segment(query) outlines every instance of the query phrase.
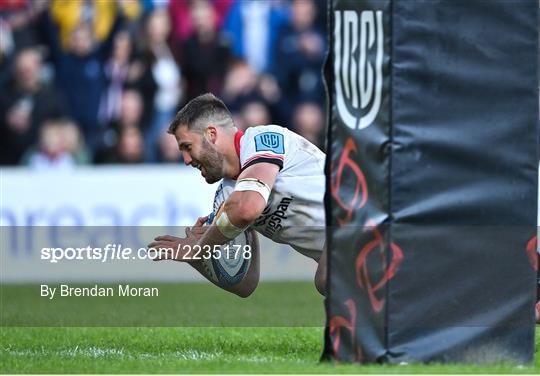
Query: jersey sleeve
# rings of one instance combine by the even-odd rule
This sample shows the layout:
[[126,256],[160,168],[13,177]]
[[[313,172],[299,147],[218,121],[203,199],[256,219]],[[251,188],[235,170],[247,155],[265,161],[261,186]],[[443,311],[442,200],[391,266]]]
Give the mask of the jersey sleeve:
[[240,162],[242,171],[248,167],[257,163],[265,162],[274,164],[278,166],[280,170],[283,168],[289,143],[288,136],[286,129],[278,126],[260,126],[247,129],[241,141],[240,154]]

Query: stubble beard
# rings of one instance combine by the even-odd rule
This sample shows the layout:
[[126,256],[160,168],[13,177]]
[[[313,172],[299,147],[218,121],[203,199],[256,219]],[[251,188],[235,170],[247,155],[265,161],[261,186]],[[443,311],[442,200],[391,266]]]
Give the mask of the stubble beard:
[[216,150],[210,144],[205,138],[203,138],[202,145],[202,156],[200,162],[205,169],[205,174],[204,178],[208,184],[212,184],[217,182],[223,178],[223,156]]

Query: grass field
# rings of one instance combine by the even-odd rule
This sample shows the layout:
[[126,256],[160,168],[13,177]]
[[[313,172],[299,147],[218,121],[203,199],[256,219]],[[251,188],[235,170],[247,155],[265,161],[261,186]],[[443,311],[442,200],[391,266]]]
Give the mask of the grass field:
[[[540,374],[540,360],[538,355],[534,366],[522,368],[511,365],[480,366],[450,365],[367,366],[322,364],[318,362],[322,347],[323,329],[317,323],[325,319],[321,309],[322,302],[310,283],[269,283],[262,285],[250,299],[242,300],[230,296],[207,284],[161,285],[160,289],[166,298],[153,304],[145,304],[146,310],[137,314],[135,303],[127,304],[125,310],[113,300],[101,305],[89,298],[79,298],[71,302],[62,302],[53,316],[39,317],[29,315],[37,286],[2,286],[2,326],[0,338],[0,373],[7,373],[517,373]],[[109,327],[12,327],[27,324],[33,320],[52,324],[52,317],[71,307],[79,307],[74,314],[62,316],[69,325],[76,324],[75,317],[89,311],[89,315],[102,314],[103,309],[115,307],[109,314],[109,322],[102,315],[100,320],[88,321],[91,325],[105,325]],[[173,316],[181,327],[132,327],[149,323],[146,315],[155,315],[154,323],[168,322]],[[222,317],[221,327],[186,327],[186,324],[205,323],[217,316]],[[237,321],[237,316],[247,319],[252,327],[230,327],[224,326]],[[127,322],[131,327],[111,327],[123,315],[128,315]],[[277,308],[284,303],[293,305],[285,312]],[[217,308],[226,302],[227,313]],[[312,316],[291,318],[290,314]],[[540,336],[537,332],[536,343],[540,348]],[[293,297],[283,291],[294,291]],[[280,325],[270,327],[267,323]],[[37,310],[48,308],[37,306]],[[26,305],[26,311],[20,311]]]

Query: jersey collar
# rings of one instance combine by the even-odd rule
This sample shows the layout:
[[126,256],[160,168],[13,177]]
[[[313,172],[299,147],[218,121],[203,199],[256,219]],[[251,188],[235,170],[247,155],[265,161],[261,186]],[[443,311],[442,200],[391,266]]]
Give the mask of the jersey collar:
[[[238,130],[235,135],[234,138],[234,145],[236,153],[239,159],[239,164],[241,169],[240,160],[240,144],[241,138],[242,138],[244,133],[240,130]],[[237,176],[232,179],[235,180],[239,177]]]
[[244,133],[240,130],[238,130],[235,135],[234,138],[234,144],[236,153],[239,158],[240,156],[240,141]]

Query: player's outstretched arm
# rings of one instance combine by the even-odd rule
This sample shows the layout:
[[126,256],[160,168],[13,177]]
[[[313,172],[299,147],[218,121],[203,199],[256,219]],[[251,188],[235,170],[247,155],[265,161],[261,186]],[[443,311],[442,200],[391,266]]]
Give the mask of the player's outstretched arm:
[[[273,188],[279,169],[277,165],[263,162],[252,165],[245,169],[239,176],[237,180],[238,182],[234,192],[230,195],[225,203],[225,210],[229,216],[231,222],[240,227],[244,227],[248,226],[259,217],[267,205],[268,196]],[[242,188],[238,188],[239,182],[246,181],[255,181],[265,186],[265,189],[254,188],[246,187]],[[267,191],[264,197],[266,189]]]
[[[207,279],[218,287],[242,297],[247,297],[256,289],[259,279],[260,264],[259,259],[259,242],[256,233],[251,229],[245,230],[246,242],[249,247],[249,258],[242,261],[248,265],[247,270],[232,282],[219,273],[224,273],[216,266],[219,261],[216,257],[227,257],[224,250],[219,252],[219,256],[213,251],[208,252],[210,257],[194,257],[192,250],[196,249],[201,238],[204,234],[214,226],[205,226],[208,216],[199,218],[193,227],[186,229],[186,238],[181,238],[168,235],[160,236],[156,237],[147,247],[161,251],[154,261],[171,260],[184,262],[188,263]],[[243,249],[240,257],[244,257]],[[232,248],[231,252],[236,251]]]
[[[234,190],[226,200],[223,207],[216,214],[215,224],[199,230],[203,232],[197,243],[200,248],[225,244],[234,239],[247,229],[259,216],[267,205],[267,201],[279,170],[278,165],[267,163],[258,163],[247,168],[239,176]],[[257,269],[245,279],[245,283],[241,286],[235,286],[233,292],[240,296],[248,296],[257,285],[259,272],[258,259],[259,248],[257,243],[255,248],[256,263]],[[209,261],[200,261],[198,270],[204,275],[204,267]],[[252,230],[251,235],[255,238],[255,234]],[[215,279],[209,279],[215,283]]]
[[[275,182],[279,167],[273,164],[267,163],[258,163],[247,168],[239,176],[234,190],[225,202],[223,210],[216,214],[215,226],[213,225],[204,230],[196,244],[203,249],[210,246],[221,245],[229,242],[247,229],[261,214],[266,206],[270,192]],[[252,189],[250,184],[247,188],[238,188],[239,184],[244,180],[251,181],[255,181],[256,187]],[[261,190],[257,190],[260,185],[264,186]]]
[[261,162],[248,167],[239,176],[234,190],[224,203],[223,209],[216,214],[215,225],[203,226],[208,217],[198,219],[196,225],[186,231],[187,237],[183,239],[170,236],[160,236],[147,246],[150,248],[172,250],[163,254],[155,260],[169,259],[191,263],[196,269],[208,279],[225,290],[233,292],[240,296],[248,296],[254,289],[258,282],[258,243],[256,247],[256,261],[257,270],[252,272],[241,286],[226,286],[212,274],[212,268],[204,268],[208,265],[208,260],[190,260],[185,257],[185,250],[189,251],[196,248],[204,250],[225,244],[236,238],[250,227],[252,222],[256,220],[265,208],[279,170],[276,164]]
[[201,247],[225,244],[249,227],[260,215],[263,211],[267,204],[268,197],[272,189],[277,175],[279,171],[279,167],[273,164],[267,163],[259,163],[251,166],[244,170],[239,176],[234,190],[227,199],[224,204],[224,210],[220,213],[216,215],[216,225],[210,227],[201,237],[198,243]]

